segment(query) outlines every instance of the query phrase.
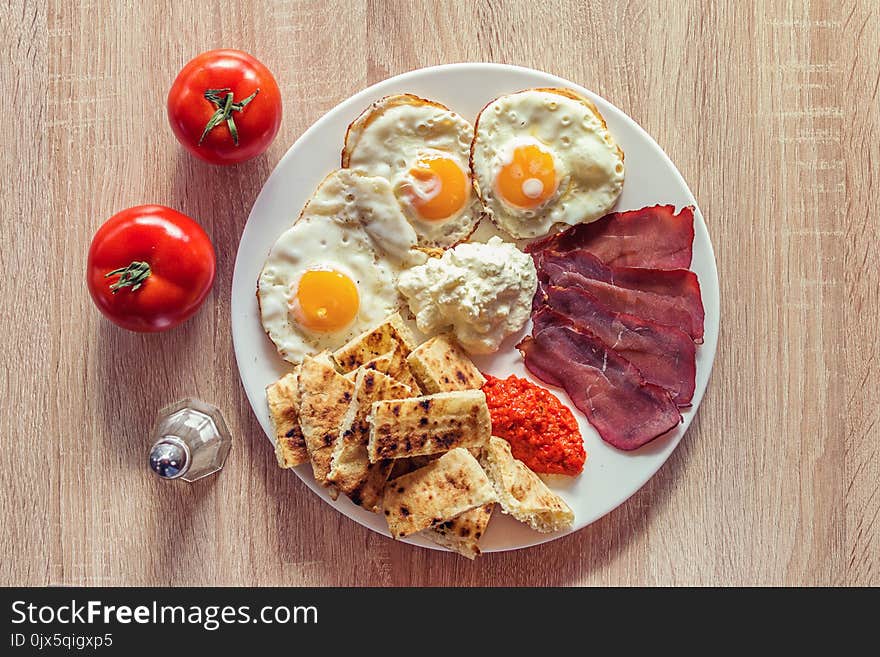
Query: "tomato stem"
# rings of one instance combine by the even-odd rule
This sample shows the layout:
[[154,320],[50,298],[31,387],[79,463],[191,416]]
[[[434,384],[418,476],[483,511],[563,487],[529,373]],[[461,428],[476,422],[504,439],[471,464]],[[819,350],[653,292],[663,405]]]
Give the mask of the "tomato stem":
[[235,146],[239,145],[238,131],[233,118],[233,112],[239,112],[254,99],[259,92],[259,88],[240,102],[233,102],[234,95],[230,88],[207,89],[204,94],[205,99],[214,104],[216,110],[207,123],[198,142],[200,146],[208,133],[222,122],[226,122]]
[[116,282],[110,285],[111,293],[116,294],[119,289],[130,286],[132,291],[136,291],[151,274],[151,269],[149,264],[144,261],[133,261],[130,265],[112,271],[105,274],[105,278],[116,275],[121,276]]

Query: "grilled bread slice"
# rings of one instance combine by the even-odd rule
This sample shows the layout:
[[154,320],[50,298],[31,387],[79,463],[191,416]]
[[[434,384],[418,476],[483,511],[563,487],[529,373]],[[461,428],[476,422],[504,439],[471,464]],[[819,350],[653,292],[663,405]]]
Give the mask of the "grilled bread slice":
[[345,377],[354,382],[362,369],[372,369],[387,374],[391,364],[392,357],[396,354],[398,342],[394,340],[392,349],[386,353],[371,359],[357,368],[344,374]]
[[306,446],[316,480],[324,487],[330,484],[328,477],[333,449],[339,434],[339,428],[353,398],[355,384],[338,373],[328,351],[314,356],[305,356],[299,376],[300,410],[299,419]]
[[375,400],[405,398],[412,395],[411,388],[395,381],[387,375],[375,370],[360,368],[357,373],[353,398],[342,421],[332,455],[328,480],[348,496],[355,503],[370,511],[378,511],[384,487],[393,466],[393,461],[385,459],[371,464],[366,453],[370,427],[367,418]]
[[408,458],[403,458],[393,459],[393,468],[390,477],[395,478],[408,473],[425,466],[432,461],[440,457],[442,453],[419,456]]
[[299,395],[298,382],[300,366],[297,366],[295,370],[269,385],[266,389],[267,400],[271,422],[275,435],[275,452],[278,463],[281,468],[292,468],[308,461],[309,457],[304,438],[299,422],[300,399]]
[[348,373],[376,358],[387,354],[396,348],[401,350],[404,360],[415,347],[417,343],[412,333],[399,314],[395,313],[387,318],[382,324],[354,338],[334,353],[333,357],[342,373]]
[[467,511],[454,518],[431,529],[425,530],[424,535],[430,540],[462,555],[469,559],[473,559],[481,554],[479,543],[486,529],[492,514],[494,504],[490,503]]
[[563,500],[549,489],[539,477],[520,461],[513,457],[509,443],[505,440],[492,436],[484,451],[481,462],[493,485],[498,496],[498,500],[504,512],[529,525],[538,532],[548,533],[570,527],[574,520],[574,513]]
[[384,514],[392,537],[398,539],[447,522],[469,510],[496,501],[496,494],[488,478],[476,459],[466,449],[456,448],[421,468],[387,483],[382,505]]
[[491,421],[484,393],[478,389],[465,391],[443,392],[425,396],[398,400],[377,401],[373,404],[371,416],[371,429],[368,447],[368,454],[371,462],[391,458],[396,459],[444,452],[457,447],[481,447],[487,443],[491,433]]
[[343,375],[348,379],[354,382],[360,370],[368,369],[377,371],[389,376],[396,381],[410,388],[415,392],[420,392],[421,388],[418,381],[412,372],[401,350],[395,347],[392,351],[372,359],[357,369]]
[[430,393],[481,388],[485,381],[484,377],[460,347],[449,336],[439,335],[430,339],[416,348],[407,358],[407,362],[424,390]]
[[408,363],[406,354],[408,348],[402,345],[402,343],[397,343],[397,346],[389,353],[368,362],[361,367],[368,369],[374,369],[386,374],[402,384],[411,388],[414,394],[422,391],[417,380],[414,376]]

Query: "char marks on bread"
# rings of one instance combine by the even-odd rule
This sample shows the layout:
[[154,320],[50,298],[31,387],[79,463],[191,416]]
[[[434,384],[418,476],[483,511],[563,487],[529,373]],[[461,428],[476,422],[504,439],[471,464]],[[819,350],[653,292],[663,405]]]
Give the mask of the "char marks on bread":
[[411,331],[405,324],[399,313],[394,313],[388,317],[379,325],[363,332],[335,351],[333,357],[340,371],[346,373],[353,371],[372,360],[388,354],[398,348],[405,358],[416,347],[417,343]]
[[[412,351],[407,360],[413,372],[423,388],[429,393],[448,392],[481,388],[486,379],[451,336],[439,335],[430,339]],[[487,527],[493,511],[494,504],[490,503],[465,512],[446,522],[423,532],[424,536],[438,544],[471,559],[481,554],[479,543]],[[395,464],[401,464],[401,468],[408,466],[413,470],[425,465],[440,455],[429,455],[395,460]],[[482,448],[470,448],[471,453],[477,458]]]
[[491,430],[491,421],[485,395],[481,390],[459,390],[406,399],[376,401],[373,405],[370,418],[371,428],[367,452],[372,463],[387,458],[398,459],[444,452],[457,447],[482,447],[488,440]]
[[266,390],[270,419],[275,436],[275,453],[280,468],[293,468],[308,461],[309,457],[299,420],[300,398],[298,386],[300,366],[296,366],[294,370],[268,386]]
[[430,339],[415,349],[406,360],[424,390],[431,393],[473,389],[480,389],[485,382],[485,378],[453,339],[445,335],[439,335]]
[[530,526],[535,530],[544,533],[556,531],[570,527],[574,519],[574,514],[565,502],[548,488],[544,482],[521,461],[513,457],[510,445],[506,440],[492,436],[480,460],[494,488],[503,511]]
[[339,434],[333,450],[328,480],[344,493],[356,504],[370,511],[378,510],[385,484],[391,472],[394,462],[384,459],[372,464],[368,458],[367,447],[370,431],[369,415],[373,402],[383,399],[394,399],[410,397],[413,391],[410,387],[396,381],[389,376],[373,369],[359,368],[356,372],[354,395],[340,426]]
[[333,450],[338,438],[341,424],[353,398],[355,384],[337,372],[328,351],[314,356],[308,356],[304,358],[299,377],[300,411],[299,416],[302,431],[315,478],[323,487],[331,484],[328,478]]
[[464,512],[452,519],[424,532],[425,536],[434,542],[472,560],[481,554],[479,543],[490,521],[495,504],[489,503]]
[[397,539],[431,528],[440,526],[467,511],[496,501],[495,490],[479,463],[465,448],[455,448],[423,467],[388,482],[382,504],[384,514],[392,536]]

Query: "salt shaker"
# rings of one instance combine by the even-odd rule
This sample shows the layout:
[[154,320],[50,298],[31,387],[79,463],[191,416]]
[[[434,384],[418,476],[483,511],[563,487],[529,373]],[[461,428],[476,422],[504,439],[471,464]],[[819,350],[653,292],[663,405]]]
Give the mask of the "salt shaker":
[[153,443],[149,455],[149,464],[154,473],[164,479],[181,479],[191,483],[221,470],[231,447],[231,435],[218,408],[206,402],[192,398],[185,398],[160,410],[152,434]]

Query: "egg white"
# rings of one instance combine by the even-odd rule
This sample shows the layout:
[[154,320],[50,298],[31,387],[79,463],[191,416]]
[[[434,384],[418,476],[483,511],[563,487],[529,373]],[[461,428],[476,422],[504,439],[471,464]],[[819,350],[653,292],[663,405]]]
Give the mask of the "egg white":
[[[427,256],[414,250],[416,239],[415,232],[402,215],[386,180],[368,177],[351,171],[340,170],[333,173],[324,180],[306,205],[296,223],[281,235],[271,249],[259,278],[257,290],[262,325],[283,359],[295,364],[301,362],[304,356],[326,349],[336,349],[357,335],[373,327],[400,308],[402,300],[396,289],[397,276],[405,267],[423,262]],[[347,276],[357,287],[359,304],[356,316],[348,326],[336,332],[315,332],[298,322],[290,309],[296,305],[295,297],[301,277],[309,270],[334,270]]]
[[384,98],[370,106],[349,128],[343,152],[343,165],[388,180],[396,193],[403,187],[418,187],[418,183],[412,180],[409,172],[421,158],[439,155],[449,158],[459,166],[468,181],[467,189],[469,197],[460,211],[447,219],[439,220],[424,220],[402,194],[395,194],[407,219],[416,231],[420,246],[446,248],[466,239],[474,230],[482,215],[482,207],[470,181],[470,146],[473,139],[473,128],[469,122],[442,105],[406,93]]
[[[515,238],[532,238],[547,234],[554,225],[585,223],[598,219],[612,208],[622,190],[625,174],[623,153],[615,142],[598,110],[588,99],[569,97],[574,93],[567,90],[527,90],[499,97],[487,105],[478,116],[471,153],[475,184],[488,215],[497,226]],[[552,155],[556,171],[557,183],[554,193],[535,209],[517,208],[507,203],[496,193],[495,183],[501,169],[510,161],[514,147],[533,142]]]

